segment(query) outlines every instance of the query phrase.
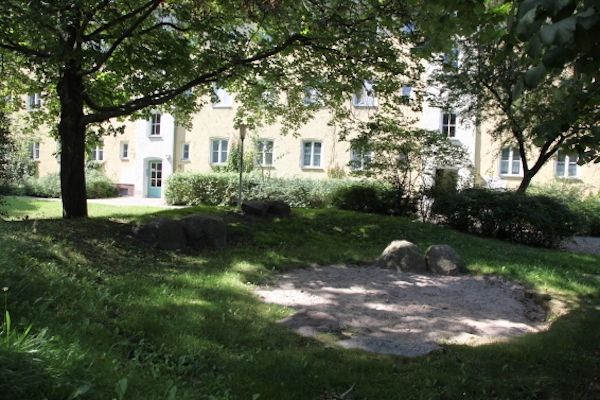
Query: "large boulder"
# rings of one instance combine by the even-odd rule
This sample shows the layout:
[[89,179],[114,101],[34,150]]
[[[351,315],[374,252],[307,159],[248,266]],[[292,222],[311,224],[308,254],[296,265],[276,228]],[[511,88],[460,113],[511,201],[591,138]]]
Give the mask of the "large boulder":
[[385,249],[381,255],[376,261],[375,266],[383,268],[392,268],[403,271],[408,272],[422,273],[426,272],[426,267],[425,260],[419,251],[418,247],[414,244],[405,240],[398,240],[390,243]]
[[427,266],[427,269],[433,273],[443,275],[455,275],[463,272],[466,270],[464,261],[462,259],[450,245],[432,245],[427,250],[425,254],[425,258]]
[[227,239],[226,225],[223,219],[219,217],[195,214],[184,217],[180,220],[187,239],[187,244],[192,248],[198,249],[205,248],[220,249],[225,248]]
[[243,201],[241,206],[242,210],[245,214],[263,217],[265,216],[288,217],[291,213],[291,209],[289,205],[283,201],[277,200],[254,201],[248,200],[250,201]]
[[269,208],[268,202],[262,201],[243,201],[241,207],[242,210],[245,214],[259,216],[266,216],[268,212]]
[[289,217],[291,214],[291,210],[290,206],[286,202],[279,200],[268,201],[268,209],[267,213],[274,216],[279,217]]
[[163,218],[159,218],[140,225],[134,228],[134,235],[141,241],[151,246],[166,250],[177,250],[184,249],[187,244],[186,236],[182,225],[179,221]]

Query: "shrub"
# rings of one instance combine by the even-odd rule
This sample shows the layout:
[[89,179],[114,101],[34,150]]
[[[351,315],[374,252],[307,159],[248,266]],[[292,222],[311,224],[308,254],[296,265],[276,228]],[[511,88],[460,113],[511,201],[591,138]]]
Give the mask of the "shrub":
[[385,214],[403,214],[409,211],[404,205],[405,203],[391,185],[372,182],[356,182],[351,185],[338,187],[333,192],[331,196],[331,204],[335,207],[342,209],[355,211]]
[[565,238],[574,234],[577,223],[577,216],[561,202],[547,196],[521,194],[509,191],[501,192],[476,188],[462,191],[458,193],[439,196],[434,202],[432,212],[439,216],[441,221],[458,230],[530,245],[549,247],[553,247],[557,245]]
[[[38,178],[31,178],[26,181],[24,189],[25,194],[38,197],[58,198],[61,196],[60,181],[60,177],[58,173],[54,173]],[[114,197],[118,196],[118,191],[114,183],[100,171],[95,169],[88,169],[86,172],[86,190],[88,198],[101,198]]]
[[[277,199],[285,201],[293,207],[321,207],[330,205],[332,192],[338,187],[352,185],[355,181],[348,180],[321,180],[273,178],[263,179],[259,174],[244,175],[243,188],[243,198],[249,200],[256,200]],[[239,175],[228,173],[175,173],[169,177],[165,195],[168,204],[175,204],[196,205],[200,204],[215,205],[228,205],[235,204],[238,193]]]
[[566,182],[556,182],[541,186],[535,186],[530,189],[529,193],[546,195],[559,201],[573,212],[577,219],[576,233],[582,235],[600,236],[600,195],[593,196],[585,194],[590,189],[581,183],[565,181]]

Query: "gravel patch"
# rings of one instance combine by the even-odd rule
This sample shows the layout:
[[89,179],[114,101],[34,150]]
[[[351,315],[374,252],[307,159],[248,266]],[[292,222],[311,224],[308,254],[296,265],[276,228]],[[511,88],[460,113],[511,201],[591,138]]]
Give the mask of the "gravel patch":
[[534,297],[520,285],[494,277],[421,275],[368,266],[335,265],[331,266],[292,270],[282,275],[274,285],[256,288],[256,293],[264,301],[294,308],[298,313],[279,321],[305,336],[318,337],[324,333],[334,335],[339,346],[379,353],[409,356],[423,355],[437,349],[444,343],[475,345],[505,340],[511,337],[540,331],[547,328],[545,310]]

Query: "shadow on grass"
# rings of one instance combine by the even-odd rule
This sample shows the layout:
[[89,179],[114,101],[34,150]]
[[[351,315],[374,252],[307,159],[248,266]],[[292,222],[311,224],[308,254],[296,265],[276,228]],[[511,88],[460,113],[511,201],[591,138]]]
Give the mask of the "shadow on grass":
[[[287,313],[281,308],[259,302],[241,282],[256,282],[268,277],[271,271],[317,263],[357,262],[372,259],[393,239],[408,239],[418,244],[422,250],[434,243],[448,243],[456,247],[475,271],[516,276],[532,284],[539,280],[554,279],[553,288],[597,295],[597,290],[584,274],[598,275],[598,259],[488,241],[405,220],[349,213],[315,210],[295,213],[291,219],[245,221],[219,210],[238,239],[233,246],[222,252],[180,253],[160,252],[140,246],[130,235],[131,225],[105,219],[81,221],[50,220],[34,222],[12,222],[0,226],[0,285],[10,286],[9,309],[36,327],[48,327],[50,334],[56,337],[54,355],[46,357],[41,373],[60,367],[63,381],[47,383],[64,395],[83,382],[93,383],[88,398],[111,398],[115,382],[127,375],[130,383],[128,396],[141,399],[162,398],[169,381],[176,382],[180,398],[247,398],[259,393],[263,399],[311,399],[327,391],[342,392],[353,385],[355,398],[471,398],[494,397],[526,398],[571,397],[573,393],[592,398],[594,371],[598,371],[600,318],[593,306],[586,306],[557,321],[549,332],[522,337],[509,343],[477,347],[449,346],[437,353],[413,359],[372,355],[359,351],[342,351],[296,335],[275,322]],[[167,210],[158,215],[180,216],[197,210]],[[28,372],[16,364],[16,373],[25,376]]]

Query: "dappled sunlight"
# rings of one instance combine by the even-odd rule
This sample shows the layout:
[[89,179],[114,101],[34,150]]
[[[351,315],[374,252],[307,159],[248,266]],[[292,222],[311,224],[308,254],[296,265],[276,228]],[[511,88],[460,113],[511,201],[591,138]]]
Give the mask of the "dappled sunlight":
[[[352,343],[357,342],[355,347],[376,352],[411,355],[422,354],[421,350],[431,351],[436,348],[431,342],[449,341],[453,343],[477,344],[538,331],[548,328],[544,323],[545,313],[541,306],[525,296],[525,289],[517,284],[499,279],[468,276],[439,276],[410,274],[371,266],[351,267],[337,265],[292,271],[284,274],[274,286],[260,288],[255,292],[265,301],[304,310],[311,310],[326,314],[316,314],[320,320],[327,318],[338,321],[343,328],[341,333],[348,331],[353,341],[342,340],[343,347],[353,347]],[[368,342],[372,339],[379,343],[369,349]],[[304,324],[309,328],[311,323],[310,317]],[[381,340],[386,343],[382,349]],[[469,339],[461,342],[461,338]]]

